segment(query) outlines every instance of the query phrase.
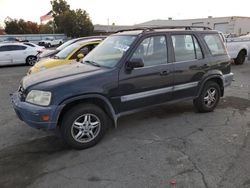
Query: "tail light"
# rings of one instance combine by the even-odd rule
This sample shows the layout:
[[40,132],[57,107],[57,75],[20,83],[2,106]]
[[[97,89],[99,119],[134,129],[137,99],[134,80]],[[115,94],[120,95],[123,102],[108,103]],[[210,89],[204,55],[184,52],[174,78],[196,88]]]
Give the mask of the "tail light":
[[39,53],[37,55],[41,54],[43,51],[39,50],[37,52]]

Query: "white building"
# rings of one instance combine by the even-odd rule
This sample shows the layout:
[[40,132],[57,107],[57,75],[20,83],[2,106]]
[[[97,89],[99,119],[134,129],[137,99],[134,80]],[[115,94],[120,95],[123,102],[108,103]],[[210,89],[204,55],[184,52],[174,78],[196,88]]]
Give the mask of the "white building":
[[171,17],[167,20],[154,20],[139,24],[136,26],[180,26],[184,25],[188,26],[192,25],[197,26],[206,26],[216,30],[218,30],[226,34],[230,34],[243,35],[250,33],[250,17],[243,17],[233,16],[231,17],[212,17],[196,19],[175,20],[174,21]]

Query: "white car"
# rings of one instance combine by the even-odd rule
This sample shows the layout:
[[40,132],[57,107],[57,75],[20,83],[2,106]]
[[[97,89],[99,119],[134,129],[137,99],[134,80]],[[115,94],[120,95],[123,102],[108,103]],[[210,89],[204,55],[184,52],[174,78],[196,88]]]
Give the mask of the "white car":
[[41,51],[42,52],[46,50],[45,47],[37,45],[37,44],[29,42],[24,42],[22,43],[28,46],[33,47],[38,51]]
[[31,66],[35,64],[37,59],[37,55],[42,52],[38,50],[34,47],[29,46],[22,43],[0,43],[0,66],[5,65],[24,64],[30,65]]
[[62,44],[63,42],[63,40],[61,39],[56,39],[53,37],[49,37],[45,38],[45,39],[38,42],[39,47],[40,46],[44,46],[49,48],[53,46],[57,46]]

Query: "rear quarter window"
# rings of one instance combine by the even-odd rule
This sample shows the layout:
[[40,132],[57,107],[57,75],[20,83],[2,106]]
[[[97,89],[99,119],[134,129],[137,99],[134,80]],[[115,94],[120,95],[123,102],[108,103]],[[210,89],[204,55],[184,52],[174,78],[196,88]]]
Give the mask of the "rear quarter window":
[[224,45],[219,34],[206,34],[205,36],[204,34],[204,39],[212,55],[224,55],[226,54],[226,50]]

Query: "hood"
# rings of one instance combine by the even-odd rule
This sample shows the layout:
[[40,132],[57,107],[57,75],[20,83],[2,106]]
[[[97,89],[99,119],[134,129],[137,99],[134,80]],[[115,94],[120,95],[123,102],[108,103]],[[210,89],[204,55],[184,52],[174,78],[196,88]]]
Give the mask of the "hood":
[[45,67],[53,67],[54,65],[59,63],[63,61],[63,60],[60,59],[46,58],[44,59],[43,59],[36,63],[34,67],[36,68]]
[[62,79],[65,81],[66,78],[67,80],[67,77],[76,77],[80,75],[89,73],[97,71],[102,69],[100,67],[96,67],[91,65],[79,63],[75,63],[73,64],[68,64],[49,69],[32,74],[25,76],[21,82],[24,89],[25,89],[31,86],[42,83],[54,80]]

